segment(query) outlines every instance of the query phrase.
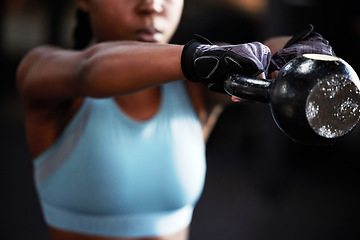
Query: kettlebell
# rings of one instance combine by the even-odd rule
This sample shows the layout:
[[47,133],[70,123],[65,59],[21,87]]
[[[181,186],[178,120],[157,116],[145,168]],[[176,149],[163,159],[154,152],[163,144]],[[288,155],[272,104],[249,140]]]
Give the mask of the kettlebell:
[[281,68],[277,76],[274,80],[247,77],[237,74],[229,76],[224,83],[225,91],[229,94],[236,97],[256,102],[265,103],[269,104],[273,118],[277,125],[288,137],[297,142],[310,145],[331,145],[338,141],[352,131],[358,123],[360,116],[360,82],[358,76],[351,66],[342,59],[338,57],[319,54],[304,54],[293,59]]

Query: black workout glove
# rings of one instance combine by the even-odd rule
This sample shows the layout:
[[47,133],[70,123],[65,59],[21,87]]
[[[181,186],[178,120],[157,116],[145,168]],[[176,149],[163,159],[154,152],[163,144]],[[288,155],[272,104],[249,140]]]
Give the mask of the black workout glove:
[[312,53],[330,55],[335,55],[332,48],[327,40],[324,39],[319,33],[315,32],[313,25],[309,24],[304,30],[296,34],[287,42],[283,48],[275,53],[272,57],[269,68],[269,72],[273,72],[273,71],[281,69],[285,64],[294,58],[301,55],[308,53]]
[[258,42],[247,43],[245,44],[220,46],[214,45],[206,39],[200,36],[196,35],[193,40],[186,44],[182,53],[181,65],[183,73],[187,79],[193,82],[200,82],[202,83],[211,90],[216,92],[225,93],[224,88],[224,82],[227,76],[233,74],[240,74],[248,76],[256,76],[262,72],[266,72],[270,62],[271,54],[268,47]]

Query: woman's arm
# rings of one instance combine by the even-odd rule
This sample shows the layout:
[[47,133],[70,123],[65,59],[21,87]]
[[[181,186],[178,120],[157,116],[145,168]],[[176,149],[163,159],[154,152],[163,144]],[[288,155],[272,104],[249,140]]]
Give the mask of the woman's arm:
[[132,42],[109,42],[97,44],[83,51],[78,51],[66,50],[48,46],[36,48],[24,57],[18,69],[17,76],[18,89],[23,102],[29,104],[42,105],[46,104],[51,105],[81,96],[106,97],[128,94],[160,84],[181,79],[184,79],[180,64],[181,54],[183,46],[177,45],[167,45]]

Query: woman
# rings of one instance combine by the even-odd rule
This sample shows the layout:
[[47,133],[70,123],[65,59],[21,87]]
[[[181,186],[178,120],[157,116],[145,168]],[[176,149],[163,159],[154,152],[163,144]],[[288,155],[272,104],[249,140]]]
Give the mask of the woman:
[[179,22],[184,0],[75,0],[78,8],[89,16],[93,38],[87,47],[81,50],[70,50],[49,46],[40,46],[29,52],[20,63],[17,75],[18,91],[25,109],[28,146],[34,159],[35,182],[44,215],[52,240],[63,239],[89,240],[98,239],[186,239],[193,209],[202,191],[205,175],[205,154],[203,134],[208,116],[205,106],[210,104],[205,97],[203,86],[192,82],[200,82],[214,91],[222,92],[222,82],[227,74],[240,73],[255,76],[264,72],[269,62],[270,50],[260,43],[255,43],[222,47],[214,46],[204,39],[190,41],[186,46],[166,44],[172,36]]

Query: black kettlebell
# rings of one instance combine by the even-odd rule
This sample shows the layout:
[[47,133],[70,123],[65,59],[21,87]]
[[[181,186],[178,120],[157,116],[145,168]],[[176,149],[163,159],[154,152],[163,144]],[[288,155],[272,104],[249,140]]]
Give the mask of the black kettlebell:
[[236,97],[258,102],[269,103],[273,118],[280,129],[289,137],[297,142],[313,145],[331,145],[352,131],[359,121],[360,115],[360,82],[356,73],[350,65],[340,58],[332,56],[317,54],[304,54],[288,62],[279,72],[277,76],[274,80],[270,80],[257,78],[251,78],[239,75],[233,75],[228,77],[224,84],[225,92]]

